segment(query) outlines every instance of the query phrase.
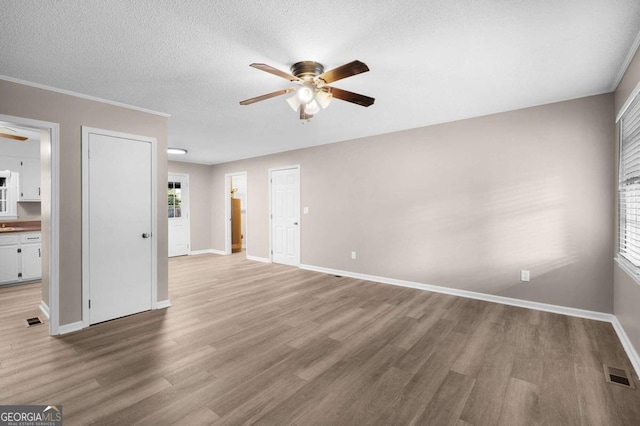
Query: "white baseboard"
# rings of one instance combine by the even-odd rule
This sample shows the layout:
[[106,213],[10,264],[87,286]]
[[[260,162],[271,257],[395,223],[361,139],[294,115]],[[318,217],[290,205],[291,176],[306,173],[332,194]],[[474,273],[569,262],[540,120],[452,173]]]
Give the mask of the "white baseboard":
[[41,299],[39,306],[40,311],[41,311],[46,318],[46,319],[50,319],[50,310],[48,305],[42,300]]
[[333,269],[314,266],[312,265],[300,265],[300,268],[313,271],[371,281],[387,284],[441,293],[462,297],[498,303],[554,313],[595,320],[608,322],[612,321],[613,315],[611,314],[594,311],[573,308],[543,303],[523,300],[506,297],[464,290],[389,278]]
[[640,358],[634,347],[616,316],[612,314],[555,305],[481,293],[426,284],[389,278],[327,268],[301,264],[299,268],[333,275],[337,275],[393,285],[412,288],[480,300],[554,313],[611,323],[636,372],[636,379],[640,374]]
[[623,328],[617,317],[613,316],[613,318],[611,322],[635,370],[635,378],[638,379],[640,372],[640,357],[634,347]]
[[247,260],[250,260],[258,262],[267,263],[272,263],[271,259],[267,258],[252,256],[247,254],[246,257]]
[[203,249],[205,250],[200,250],[190,251],[189,255],[193,255],[210,254],[226,255],[225,251],[213,249]]
[[170,300],[168,299],[160,301],[157,302],[156,309],[165,309],[171,306],[172,306]]
[[58,330],[61,335],[81,330],[83,328],[83,324],[82,320],[77,322],[61,325],[60,325]]

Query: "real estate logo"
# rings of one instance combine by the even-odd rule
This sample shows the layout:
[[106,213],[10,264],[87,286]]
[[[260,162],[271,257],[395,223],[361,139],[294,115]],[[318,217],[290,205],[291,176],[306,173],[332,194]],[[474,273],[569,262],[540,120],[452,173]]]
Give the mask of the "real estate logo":
[[62,415],[62,405],[0,405],[0,426],[61,426],[63,418]]

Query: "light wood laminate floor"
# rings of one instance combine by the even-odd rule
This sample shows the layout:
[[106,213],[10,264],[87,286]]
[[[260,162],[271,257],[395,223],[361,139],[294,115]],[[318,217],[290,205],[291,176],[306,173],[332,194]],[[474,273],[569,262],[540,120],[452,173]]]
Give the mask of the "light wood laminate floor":
[[242,256],[202,255],[169,259],[171,308],[130,316],[61,337],[48,337],[46,326],[26,329],[24,319],[38,314],[39,284],[0,289],[0,404],[62,404],[65,425],[110,424],[114,425],[147,424],[394,425],[416,424],[423,425],[640,425],[640,391],[605,383],[602,363],[632,369],[611,324],[312,272],[289,267],[247,261]]

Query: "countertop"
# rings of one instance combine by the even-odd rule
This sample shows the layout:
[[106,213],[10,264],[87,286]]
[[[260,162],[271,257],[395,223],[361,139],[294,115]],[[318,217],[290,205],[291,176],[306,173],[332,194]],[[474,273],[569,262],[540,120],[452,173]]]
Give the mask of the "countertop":
[[16,221],[12,222],[0,222],[0,234],[8,233],[23,232],[37,232],[41,231],[41,221]]

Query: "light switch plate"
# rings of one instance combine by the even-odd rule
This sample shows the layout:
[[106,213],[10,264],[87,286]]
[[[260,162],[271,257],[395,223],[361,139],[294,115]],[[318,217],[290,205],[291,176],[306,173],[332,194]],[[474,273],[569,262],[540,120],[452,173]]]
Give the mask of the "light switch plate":
[[520,275],[520,277],[521,281],[525,282],[529,282],[530,280],[530,271],[526,270],[521,270]]
[[309,214],[309,207],[303,207],[303,214]]

